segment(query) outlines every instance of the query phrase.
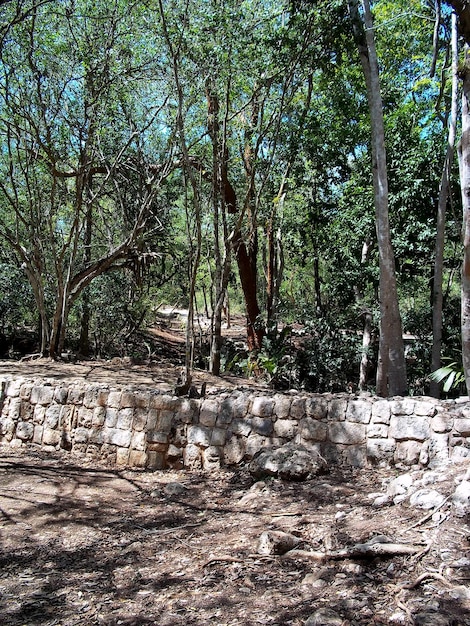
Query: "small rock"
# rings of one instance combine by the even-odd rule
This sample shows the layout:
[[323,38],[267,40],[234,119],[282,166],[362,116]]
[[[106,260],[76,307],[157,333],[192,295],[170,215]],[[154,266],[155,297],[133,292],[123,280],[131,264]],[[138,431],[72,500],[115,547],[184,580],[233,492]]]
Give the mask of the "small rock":
[[470,481],[464,479],[457,487],[452,498],[452,501],[458,516],[463,516],[470,512]]
[[418,614],[414,616],[414,624],[417,626],[451,626],[452,623],[450,619],[440,613],[435,612],[431,611],[427,611]]
[[303,585],[307,585],[313,588],[320,589],[325,587],[328,585],[327,581],[321,578],[314,574],[310,573],[304,577],[301,583]]
[[387,488],[387,494],[393,498],[399,495],[406,494],[413,484],[413,479],[410,473],[398,476],[390,482]]
[[284,480],[299,481],[304,480],[310,477],[326,473],[328,470],[327,463],[315,449],[311,448],[310,449],[303,445],[291,442],[279,447],[266,448],[257,452],[250,463],[249,470],[254,477],[259,478],[270,476],[278,476]]
[[188,488],[184,484],[177,482],[171,482],[164,486],[164,491],[167,496],[174,496],[183,495],[188,492]]
[[299,545],[302,540],[295,536],[281,531],[266,531],[261,534],[258,544],[257,550],[258,554],[269,555],[282,555]]
[[373,504],[374,507],[380,507],[388,505],[391,503],[391,499],[389,495],[385,494],[381,494],[374,499]]
[[410,498],[410,506],[416,507],[427,510],[432,509],[442,504],[445,500],[445,496],[435,490],[421,489],[412,494]]

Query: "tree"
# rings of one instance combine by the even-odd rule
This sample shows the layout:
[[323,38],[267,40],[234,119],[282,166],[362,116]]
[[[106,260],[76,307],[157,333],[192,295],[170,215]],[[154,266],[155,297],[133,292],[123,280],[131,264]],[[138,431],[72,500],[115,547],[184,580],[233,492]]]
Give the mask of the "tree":
[[357,44],[366,82],[371,120],[372,140],[372,166],[376,215],[376,226],[379,255],[380,277],[380,333],[379,360],[377,374],[377,394],[382,396],[406,394],[407,389],[406,370],[401,319],[398,306],[398,297],[395,270],[395,262],[391,242],[388,208],[388,178],[387,173],[383,111],[380,89],[379,70],[376,53],[372,18],[368,0],[363,0],[364,22],[360,23],[357,5],[351,1],[350,7]]

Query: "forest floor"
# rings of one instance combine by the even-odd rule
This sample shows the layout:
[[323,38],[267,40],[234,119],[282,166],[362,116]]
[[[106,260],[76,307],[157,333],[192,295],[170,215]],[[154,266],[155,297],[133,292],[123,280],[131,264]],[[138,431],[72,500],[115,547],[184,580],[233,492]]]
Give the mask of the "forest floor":
[[[224,626],[289,625],[372,626],[383,625],[470,626],[470,516],[458,517],[449,500],[435,513],[410,507],[409,498],[377,507],[376,498],[398,474],[411,473],[413,481],[429,484],[449,498],[470,464],[448,466],[437,473],[424,469],[349,469],[332,467],[329,474],[296,484],[274,479],[255,482],[244,465],[208,474],[191,471],[151,471],[113,468],[90,459],[29,447],[18,449],[0,448],[0,624],[7,626],[151,625],[166,626]],[[180,371],[181,340],[175,332],[159,329],[162,348],[160,361],[151,366],[122,361],[55,364],[47,361],[1,362],[0,374],[83,380],[113,384],[152,385],[170,389]],[[382,534],[394,543],[417,545],[417,554],[314,559],[307,555],[309,551],[330,553],[362,543]],[[277,530],[299,537],[302,554],[267,556],[257,551],[261,533]],[[196,372],[196,385],[204,380],[216,388],[246,385],[248,381],[228,376],[214,381],[206,372]]]

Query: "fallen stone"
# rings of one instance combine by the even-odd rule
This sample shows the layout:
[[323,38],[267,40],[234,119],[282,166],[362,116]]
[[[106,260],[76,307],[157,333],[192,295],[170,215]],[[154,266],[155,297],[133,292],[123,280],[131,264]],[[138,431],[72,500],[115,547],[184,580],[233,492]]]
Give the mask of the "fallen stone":
[[455,508],[456,513],[459,517],[470,513],[470,481],[464,479],[457,487],[452,498],[452,502]]
[[326,608],[319,609],[306,620],[305,626],[345,626],[350,622],[346,622],[337,612],[332,609]]
[[315,449],[310,449],[303,445],[290,442],[280,447],[263,449],[256,453],[249,466],[249,471],[254,477],[259,478],[274,476],[287,480],[297,481],[306,479],[310,477],[326,473],[328,470],[327,463]]
[[445,501],[445,496],[435,490],[426,489],[422,489],[417,491],[410,496],[410,504],[411,506],[423,509],[428,510],[435,508],[441,505]]

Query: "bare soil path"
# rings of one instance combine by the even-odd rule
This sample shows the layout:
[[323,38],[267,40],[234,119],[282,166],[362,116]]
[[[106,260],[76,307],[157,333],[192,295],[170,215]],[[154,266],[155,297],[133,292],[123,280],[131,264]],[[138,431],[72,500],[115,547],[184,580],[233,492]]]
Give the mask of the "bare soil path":
[[[158,472],[118,470],[60,453],[29,448],[14,450],[0,447],[0,622],[6,626],[145,625],[173,626],[186,625],[253,626],[261,624],[301,626],[313,613],[317,624],[369,626],[387,624],[470,625],[470,520],[456,517],[448,502],[433,518],[420,523],[424,513],[404,503],[374,508],[372,493],[382,491],[397,470],[333,470],[330,474],[297,484],[273,479],[255,483],[244,467],[211,474],[172,471]],[[420,555],[317,562],[307,558],[266,557],[256,553],[261,532],[278,529],[301,537],[303,550],[329,550],[352,545],[383,533],[395,540],[424,546]],[[438,489],[453,492],[456,477],[466,471],[466,466],[449,467],[447,479]]]

